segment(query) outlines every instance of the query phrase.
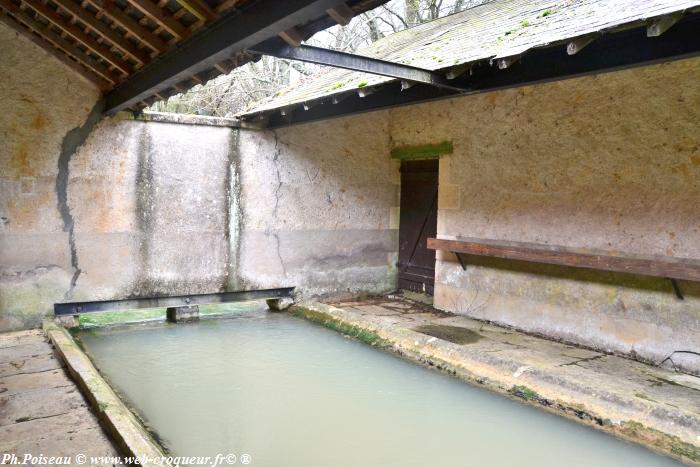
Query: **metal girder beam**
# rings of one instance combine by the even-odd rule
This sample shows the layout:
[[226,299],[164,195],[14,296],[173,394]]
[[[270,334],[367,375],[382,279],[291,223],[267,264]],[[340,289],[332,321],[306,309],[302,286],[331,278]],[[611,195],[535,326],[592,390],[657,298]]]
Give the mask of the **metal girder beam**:
[[248,48],[293,27],[319,18],[326,15],[326,10],[343,2],[338,0],[259,0],[231,12],[219,20],[195,33],[176,47],[142,69],[105,96],[105,114],[110,115],[135,105],[146,98],[204,71],[229,58],[235,53]]
[[[546,82],[643,66],[700,56],[700,14],[692,14],[658,37],[647,38],[647,26],[604,34],[589,44],[582,50],[574,55],[567,55],[566,44],[530,50],[519,63],[505,69],[485,64],[473,64],[472,72],[455,78],[454,83],[470,89],[461,95],[467,95]],[[305,110],[299,106],[282,118],[277,111],[257,116],[267,120],[266,128],[274,129],[291,125],[365,112],[453,97],[460,94],[431,86],[417,85],[401,91],[398,83],[394,86],[388,85],[365,99],[348,94],[346,99],[342,94],[336,105],[314,105]]]
[[251,52],[280,58],[312,63],[379,75],[426,84],[458,92],[464,90],[448,80],[441,75],[432,71],[416,67],[339,51],[332,50],[306,45],[295,47],[290,46],[278,38],[273,38],[247,49]]
[[205,294],[200,294],[177,296],[137,298],[121,300],[62,303],[54,303],[54,312],[55,316],[76,315],[84,313],[110,311],[120,311],[144,308],[161,308],[205,304],[234,302],[291,297],[294,287],[260,290],[252,290]]

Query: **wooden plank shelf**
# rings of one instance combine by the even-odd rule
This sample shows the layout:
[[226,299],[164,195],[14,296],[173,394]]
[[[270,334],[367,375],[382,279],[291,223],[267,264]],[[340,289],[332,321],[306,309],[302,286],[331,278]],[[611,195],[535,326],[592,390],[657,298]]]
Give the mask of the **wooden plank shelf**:
[[458,258],[464,267],[463,261],[460,254],[485,256],[531,262],[636,274],[693,281],[700,281],[700,260],[660,256],[641,256],[609,251],[573,248],[540,244],[464,237],[452,240],[429,238],[427,244],[428,249],[448,251],[458,254]]

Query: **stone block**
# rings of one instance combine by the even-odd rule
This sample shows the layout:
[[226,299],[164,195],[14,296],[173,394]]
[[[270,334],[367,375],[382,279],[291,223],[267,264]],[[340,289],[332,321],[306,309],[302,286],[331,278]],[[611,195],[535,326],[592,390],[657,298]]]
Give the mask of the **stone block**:
[[167,321],[175,323],[183,323],[197,321],[199,320],[199,309],[197,305],[192,305],[190,306],[172,307],[168,307],[166,311]]
[[268,299],[266,300],[268,307],[270,311],[283,311],[290,307],[294,302],[294,300],[290,298],[277,298],[273,299]]

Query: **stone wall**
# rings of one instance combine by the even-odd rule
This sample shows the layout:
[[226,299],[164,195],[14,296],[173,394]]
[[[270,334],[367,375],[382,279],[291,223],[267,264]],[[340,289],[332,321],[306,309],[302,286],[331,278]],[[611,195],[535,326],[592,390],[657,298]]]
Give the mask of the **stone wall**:
[[337,296],[391,291],[397,286],[396,266],[398,243],[398,208],[399,180],[398,163],[389,159],[390,143],[386,118],[380,113],[277,130],[260,132],[242,131],[240,144],[241,170],[241,211],[242,227],[239,251],[239,266],[241,285],[250,288],[274,287],[283,284],[296,286],[304,296]]
[[71,70],[0,23],[0,64],[3,110],[0,114],[0,168],[0,331],[36,327],[44,316],[51,315],[54,302],[129,298],[128,297],[224,291],[230,276],[229,208],[232,178],[235,168],[237,132],[225,127],[184,125],[110,119],[100,121],[99,91]]
[[[27,224],[21,224],[15,211],[8,212],[9,224],[14,230],[0,234],[3,266],[0,330],[37,326],[44,315],[50,314],[54,302],[118,299],[143,296],[220,292],[227,288],[233,263],[230,258],[229,211],[232,178],[236,170],[237,131],[227,128],[108,119],[97,124],[78,150],[69,154],[61,173],[46,178],[52,193],[58,179],[64,177],[65,202],[57,204],[55,195],[35,210],[39,225],[45,225],[52,218],[64,219],[68,231],[57,233],[34,233]],[[3,198],[4,204],[11,207],[25,199],[15,192]]]
[[[445,238],[465,236],[617,251],[645,255],[653,254],[700,259],[700,79],[700,59],[691,60],[509,90],[397,109],[390,112],[392,138],[398,146],[451,140],[454,144],[454,153],[440,160],[438,235]],[[435,300],[436,307],[563,340],[659,362],[670,356],[677,365],[700,373],[700,356],[682,351],[700,352],[700,283],[679,281],[686,300],[678,300],[668,279],[470,257],[465,272],[451,253],[438,253]]]
[[[0,70],[3,74],[0,161],[0,330],[37,326],[56,301],[112,299],[160,294],[199,293],[293,285],[305,296],[332,296],[389,291],[396,285],[399,170],[389,155],[392,147],[452,141],[454,153],[440,160],[438,232],[441,237],[469,236],[700,259],[700,141],[697,130],[700,119],[700,59],[453,99],[269,131],[112,119],[99,122],[98,91],[33,45],[0,25]],[[700,352],[700,284],[680,281],[685,300],[679,300],[665,279],[471,257],[464,272],[451,254],[438,253],[435,306],[559,339],[657,362],[671,355],[674,365],[700,374],[700,357],[679,351]]]
[[[202,119],[171,119],[162,115],[152,121],[111,118],[100,121],[99,93],[70,70],[0,24],[0,69],[7,78],[1,92],[6,111],[0,114],[2,185],[0,237],[0,331],[38,326],[42,318],[51,314],[54,302],[122,299],[131,297],[216,292],[246,288],[297,286],[300,294],[310,296],[389,291],[396,286],[396,219],[399,181],[396,163],[376,155],[388,153],[389,143],[387,128],[362,119],[352,119],[339,130],[324,134],[324,124],[276,132],[241,131]],[[366,142],[354,141],[358,129],[369,133]]]
[[74,274],[69,245],[70,217],[66,215],[66,191],[63,182],[68,160],[81,131],[99,98],[99,90],[29,41],[0,23],[0,101],[3,107],[0,117],[0,227],[0,331],[35,326],[54,301],[63,298],[70,290]]

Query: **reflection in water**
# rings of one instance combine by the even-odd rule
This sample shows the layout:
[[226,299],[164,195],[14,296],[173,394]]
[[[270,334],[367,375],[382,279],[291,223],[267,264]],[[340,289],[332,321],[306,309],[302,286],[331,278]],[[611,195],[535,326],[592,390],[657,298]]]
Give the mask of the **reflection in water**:
[[124,327],[83,332],[80,337],[99,369],[160,436],[174,456],[214,456],[218,454],[250,454],[254,467],[475,466],[598,466],[653,466],[678,465],[673,461],[587,428],[431,371],[286,314],[273,314],[260,311],[244,317],[203,321],[197,324]]

